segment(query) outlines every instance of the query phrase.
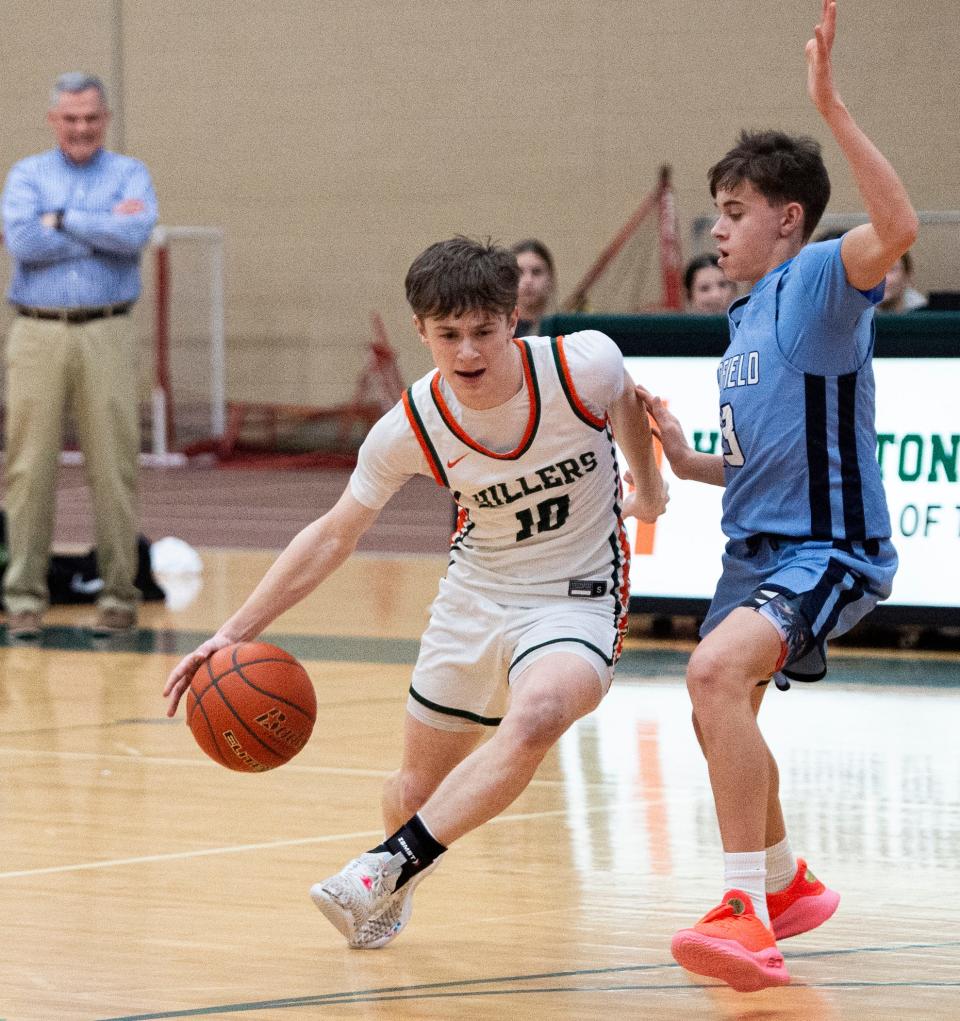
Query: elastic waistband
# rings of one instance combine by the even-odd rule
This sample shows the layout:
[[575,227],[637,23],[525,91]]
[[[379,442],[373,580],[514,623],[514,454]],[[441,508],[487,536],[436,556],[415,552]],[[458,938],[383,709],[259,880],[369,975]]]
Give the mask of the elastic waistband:
[[861,540],[827,539],[808,536],[789,536],[765,533],[748,536],[744,541],[750,556],[754,556],[765,542],[772,550],[778,550],[782,545],[801,544],[811,542],[826,542],[835,549],[852,554],[857,552],[857,546],[868,556],[878,556],[880,549],[880,539],[872,538]]

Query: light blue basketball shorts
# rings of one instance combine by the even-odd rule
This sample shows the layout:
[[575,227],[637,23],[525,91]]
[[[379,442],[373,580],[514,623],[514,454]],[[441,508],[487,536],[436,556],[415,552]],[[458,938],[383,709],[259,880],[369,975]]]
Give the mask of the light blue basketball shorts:
[[817,681],[827,673],[827,640],[846,633],[879,603],[890,595],[898,561],[892,542],[886,539],[857,542],[803,539],[766,535],[728,541],[722,560],[723,570],[714,597],[699,632],[703,638],[738,606],[752,607],[773,622],[785,644],[785,655],[774,676],[778,688],[789,689],[789,680]]

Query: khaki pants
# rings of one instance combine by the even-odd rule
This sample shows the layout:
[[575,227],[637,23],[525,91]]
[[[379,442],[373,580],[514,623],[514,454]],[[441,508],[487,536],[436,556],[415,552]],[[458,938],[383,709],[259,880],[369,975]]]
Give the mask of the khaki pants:
[[56,481],[65,409],[73,410],[93,501],[98,566],[104,586],[97,603],[101,608],[134,609],[139,595],[133,583],[137,569],[136,495],[139,436],[137,342],[129,315],[72,324],[17,316],[10,330],[6,355],[7,409],[6,517],[9,560],[4,577],[4,600],[7,612],[43,611],[50,601],[46,583],[54,522]]

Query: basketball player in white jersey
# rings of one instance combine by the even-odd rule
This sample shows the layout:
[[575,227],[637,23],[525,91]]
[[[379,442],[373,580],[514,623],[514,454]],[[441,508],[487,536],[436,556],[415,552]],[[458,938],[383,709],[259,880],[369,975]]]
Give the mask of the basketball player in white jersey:
[[[656,465],[647,415],[613,341],[599,332],[514,340],[519,269],[512,251],[459,237],[432,245],[413,262],[405,284],[416,328],[437,368],[413,384],[366,438],[348,487],[332,510],[297,534],[240,609],[210,639],[176,665],[164,689],[171,717],[196,668],[213,652],[233,642],[251,640],[344,562],[390,497],[414,474],[427,475],[452,492],[459,509],[446,576],[441,580],[409,690],[401,767],[385,784],[383,799],[386,840],[310,890],[315,903],[354,948],[378,948],[391,941],[409,920],[414,889],[452,842],[503,811],[522,793],[548,751],[573,722],[596,708],[611,684],[624,633],[629,591],[629,548],[622,521],[627,514],[652,522],[665,508],[666,490]],[[636,487],[624,497],[614,450],[614,433]]]

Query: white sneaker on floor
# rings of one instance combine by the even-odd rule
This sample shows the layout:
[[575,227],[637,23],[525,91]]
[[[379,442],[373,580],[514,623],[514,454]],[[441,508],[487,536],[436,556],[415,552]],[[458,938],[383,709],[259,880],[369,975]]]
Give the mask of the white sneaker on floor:
[[436,868],[441,859],[437,859],[429,866],[415,875],[402,887],[391,895],[383,909],[356,930],[355,935],[349,941],[349,946],[354,949],[378,949],[386,945],[399,935],[408,922],[412,914],[412,896],[416,886]]
[[318,908],[349,942],[353,941],[361,928],[384,909],[395,889],[397,879],[406,859],[402,853],[392,854],[385,852],[366,852],[351,861],[337,874],[311,887],[310,896]]

